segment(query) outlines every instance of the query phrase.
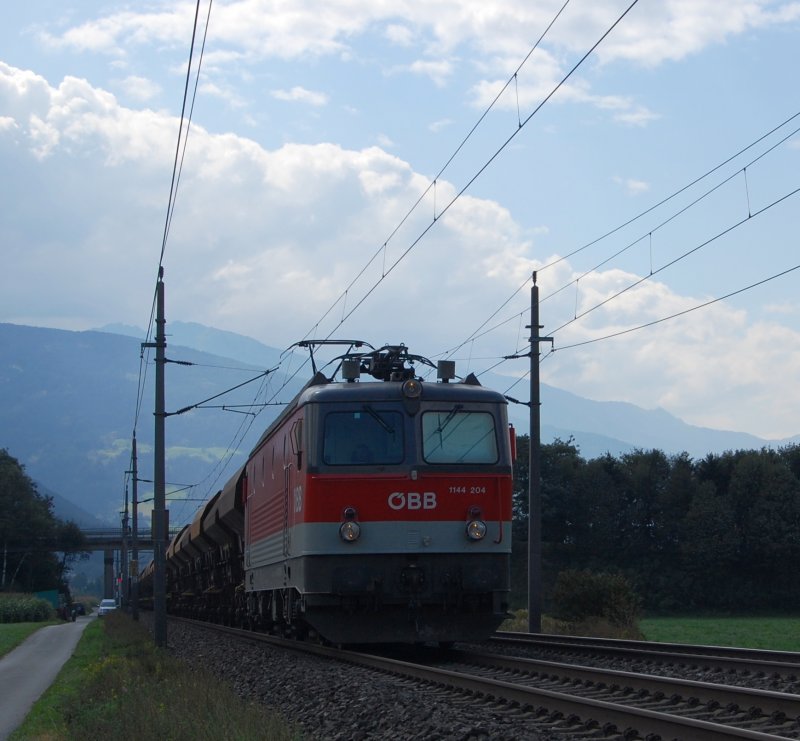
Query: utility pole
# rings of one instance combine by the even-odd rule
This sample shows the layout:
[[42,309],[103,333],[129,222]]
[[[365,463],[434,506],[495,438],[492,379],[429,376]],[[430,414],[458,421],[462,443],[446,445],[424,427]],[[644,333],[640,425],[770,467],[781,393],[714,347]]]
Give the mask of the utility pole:
[[134,431],[132,439],[132,467],[130,473],[132,477],[132,536],[130,570],[130,591],[131,613],[134,620],[138,622],[138,575],[139,571],[138,564],[138,469],[136,436]]
[[128,496],[128,488],[126,484],[124,498],[124,507],[122,519],[122,546],[120,562],[121,588],[120,603],[123,608],[127,608],[129,592],[128,589],[128,559],[129,519]]
[[156,291],[156,335],[154,343],[142,343],[146,347],[156,347],[155,370],[155,402],[154,459],[154,506],[152,516],[152,534],[154,550],[153,593],[154,621],[154,641],[156,646],[165,648],[167,643],[166,600],[166,570],[165,563],[166,541],[165,482],[165,385],[164,377],[166,340],[165,332],[163,267],[160,267]]
[[167,648],[166,600],[166,578],[165,555],[166,551],[165,504],[165,352],[166,345],[165,330],[163,267],[160,267],[157,288],[156,340],[156,386],[155,390],[154,487],[153,533],[155,570],[154,575],[154,635],[156,647]]
[[529,517],[528,540],[528,632],[533,633],[541,633],[541,592],[542,588],[541,567],[541,446],[540,407],[539,344],[544,341],[554,342],[552,337],[540,337],[539,330],[543,327],[539,323],[539,292],[536,283],[538,274],[534,271],[532,277],[531,300],[530,375],[530,393],[529,416],[530,426],[529,449]]

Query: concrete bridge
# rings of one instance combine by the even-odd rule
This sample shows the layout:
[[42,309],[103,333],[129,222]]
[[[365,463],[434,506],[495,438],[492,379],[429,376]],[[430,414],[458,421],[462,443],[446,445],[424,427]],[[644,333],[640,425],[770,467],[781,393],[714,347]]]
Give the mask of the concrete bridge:
[[[154,547],[152,534],[151,530],[139,530],[137,534],[137,548],[140,558],[139,563],[135,563],[130,559],[133,551],[133,535],[129,531],[126,538],[121,527],[110,528],[82,528],[81,531],[86,540],[86,551],[104,551],[104,597],[112,598],[128,594],[128,588],[129,578],[136,578],[146,562],[149,562]],[[118,551],[121,555],[120,561],[123,572],[127,566],[127,573],[118,574],[121,583],[116,583],[114,569],[114,553]],[[178,531],[177,529],[168,533],[167,544]],[[145,561],[141,560],[141,552],[149,552]]]
[[[81,528],[81,532],[86,539],[88,546],[88,550],[96,551],[99,550],[122,550],[123,546],[123,533],[120,527],[115,528]],[[139,531],[137,536],[138,546],[140,550],[152,550],[153,546],[152,532],[148,530],[146,531]],[[132,534],[129,533],[127,537],[129,549],[132,545],[133,541]]]

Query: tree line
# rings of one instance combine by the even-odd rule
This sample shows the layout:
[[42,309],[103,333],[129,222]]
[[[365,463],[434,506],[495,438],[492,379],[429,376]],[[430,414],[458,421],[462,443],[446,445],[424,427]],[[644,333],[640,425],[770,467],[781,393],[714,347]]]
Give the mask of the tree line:
[[34,592],[48,590],[56,590],[68,596],[69,592],[66,578],[74,561],[89,554],[83,551],[85,540],[78,526],[73,522],[64,521],[54,516],[52,498],[39,493],[35,484],[25,472],[24,466],[4,449],[0,449],[0,591]]
[[[659,450],[638,450],[615,457],[609,454],[590,460],[584,459],[572,441],[557,440],[541,447],[543,597],[546,610],[559,572],[576,570],[623,575],[633,585],[645,608],[653,611],[712,610],[790,610],[800,608],[800,446],[710,454],[697,461],[685,454],[669,456]],[[512,578],[515,603],[524,604],[527,588],[528,470],[529,437],[520,436],[515,467]]]

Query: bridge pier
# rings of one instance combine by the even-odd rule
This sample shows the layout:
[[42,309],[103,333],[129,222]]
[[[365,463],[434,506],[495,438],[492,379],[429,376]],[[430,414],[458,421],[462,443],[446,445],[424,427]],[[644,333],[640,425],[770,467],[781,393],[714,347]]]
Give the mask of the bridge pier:
[[104,588],[103,590],[104,598],[115,598],[114,579],[114,550],[106,549],[104,551]]

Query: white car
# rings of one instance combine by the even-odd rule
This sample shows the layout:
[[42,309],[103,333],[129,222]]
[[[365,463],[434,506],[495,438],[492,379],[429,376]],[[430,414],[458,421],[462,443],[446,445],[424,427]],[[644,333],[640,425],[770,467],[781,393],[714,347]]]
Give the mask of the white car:
[[114,599],[103,599],[100,603],[98,610],[98,615],[102,616],[109,612],[116,610],[116,603]]

